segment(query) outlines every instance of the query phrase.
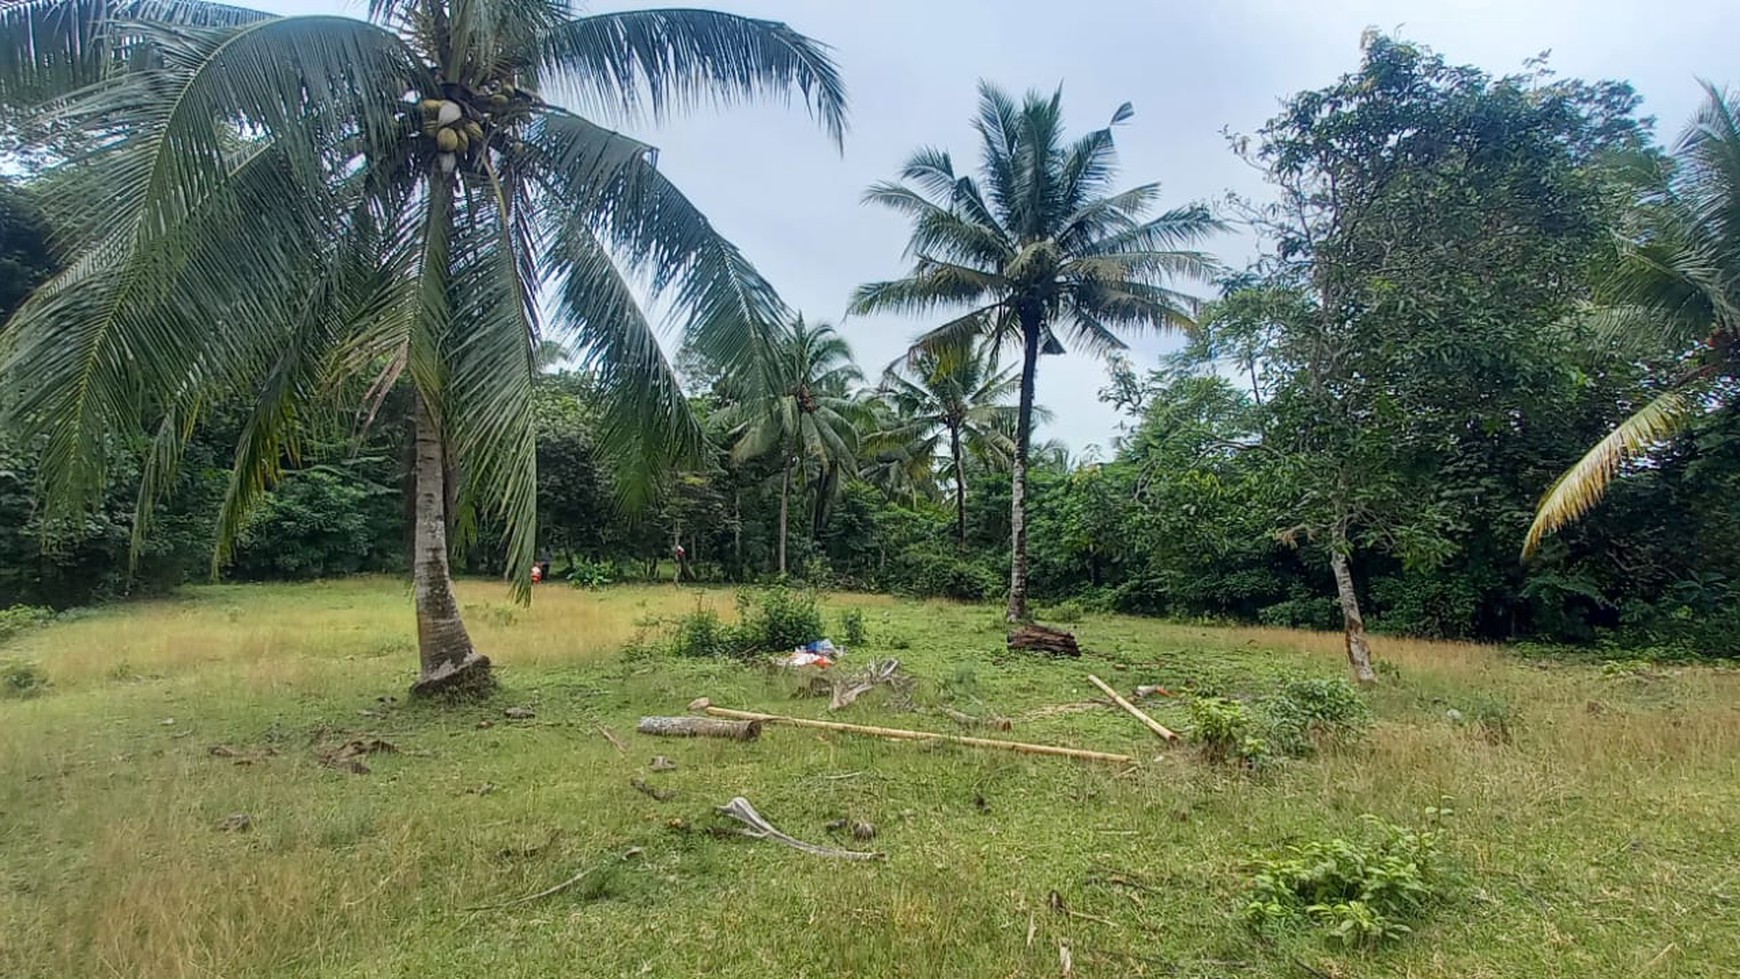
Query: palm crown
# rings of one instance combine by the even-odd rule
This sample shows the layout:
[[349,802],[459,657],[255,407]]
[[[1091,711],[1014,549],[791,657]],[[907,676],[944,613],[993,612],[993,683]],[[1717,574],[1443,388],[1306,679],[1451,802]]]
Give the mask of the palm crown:
[[1675,153],[1675,172],[1667,188],[1642,208],[1642,227],[1626,246],[1604,291],[1607,304],[1597,315],[1608,332],[1636,331],[1674,352],[1694,350],[1683,373],[1663,392],[1637,410],[1558,478],[1542,499],[1525,541],[1524,556],[1534,553],[1546,535],[1581,517],[1598,503],[1623,464],[1679,432],[1708,406],[1711,381],[1735,375],[1740,364],[1740,165],[1740,113],[1729,96],[1707,85],[1707,102],[1681,138]]
[[959,314],[917,340],[919,348],[957,345],[978,335],[1022,349],[1019,413],[1013,456],[1014,498],[1010,616],[1025,618],[1025,532],[1022,512],[1026,458],[1031,437],[1034,377],[1039,353],[1063,353],[1066,342],[1100,354],[1123,348],[1119,329],[1170,329],[1188,325],[1196,301],[1168,287],[1173,277],[1208,279],[1215,265],[1207,256],[1187,248],[1220,226],[1204,207],[1190,206],[1154,214],[1161,191],[1156,183],[1115,192],[1116,159],[1112,127],[1133,115],[1129,104],[1119,107],[1108,126],[1066,142],[1059,94],[1030,93],[1019,102],[992,85],[981,83],[979,112],[973,124],[983,153],[978,176],[957,173],[949,153],[928,147],[913,154],[902,170],[901,181],[874,184],[864,199],[907,215],[914,224],[907,251],[914,263],[905,278],[862,285],[854,294],[853,311],[927,313],[946,309]]
[[738,461],[773,456],[780,462],[781,488],[778,569],[782,575],[787,569],[787,530],[790,487],[794,475],[836,483],[839,473],[853,464],[857,451],[857,406],[850,387],[863,379],[845,340],[828,324],[808,325],[800,315],[770,339],[761,363],[748,375],[738,400],[718,413],[717,422],[733,438],[732,457]]
[[647,463],[700,447],[702,437],[629,283],[635,277],[666,298],[693,344],[723,362],[750,364],[786,312],[774,291],[657,168],[654,149],[556,103],[632,118],[691,105],[797,92],[836,140],[844,129],[844,93],[832,62],[818,45],[781,24],[697,10],[648,10],[577,17],[563,0],[371,0],[368,21],[322,16],[280,18],[196,0],[27,0],[0,11],[0,101],[12,126],[80,149],[59,168],[56,215],[74,259],[18,311],[0,344],[6,422],[45,439],[44,473],[51,500],[88,501],[102,486],[105,443],[160,420],[144,494],[162,484],[201,410],[223,392],[245,392],[253,402],[220,521],[220,542],[233,537],[248,506],[295,448],[298,420],[345,378],[371,377],[378,392],[409,378],[439,474],[442,458],[460,462],[459,509],[488,508],[505,518],[510,567],[523,592],[535,550],[535,455],[529,407],[538,341],[548,330],[572,342],[606,393],[603,441],[622,457]]
[[998,367],[993,346],[985,344],[958,351],[921,350],[885,371],[880,389],[892,407],[891,425],[877,435],[900,450],[899,457],[921,461],[928,470],[945,451],[955,492],[957,543],[964,543],[968,456],[987,466],[1006,467],[1012,455],[1017,409],[1010,401],[1017,393],[1019,382],[1012,369]]

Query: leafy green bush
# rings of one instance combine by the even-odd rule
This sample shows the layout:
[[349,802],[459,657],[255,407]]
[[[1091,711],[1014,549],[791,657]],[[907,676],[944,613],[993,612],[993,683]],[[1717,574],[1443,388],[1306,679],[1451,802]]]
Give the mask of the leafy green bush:
[[1249,898],[1241,911],[1245,920],[1257,930],[1273,934],[1306,926],[1318,930],[1331,942],[1348,947],[1368,946],[1410,933],[1410,924],[1447,898],[1448,882],[1443,867],[1444,820],[1451,814],[1448,809],[1427,809],[1429,828],[1422,830],[1388,824],[1370,815],[1361,817],[1376,838],[1354,841],[1339,837],[1289,846],[1280,854],[1256,857]]
[[1265,607],[1258,611],[1257,616],[1259,622],[1265,625],[1280,627],[1332,631],[1342,628],[1341,610],[1335,599],[1322,596],[1294,597]]
[[764,652],[785,651],[824,637],[823,617],[814,593],[796,591],[783,587],[776,587],[754,596],[749,593],[740,593],[737,600],[742,623],[738,627],[738,643],[744,652]]
[[34,662],[20,658],[9,658],[0,661],[0,697],[13,698],[24,698],[31,697],[43,692],[48,687],[48,681]]
[[685,657],[716,657],[739,653],[736,631],[724,624],[716,611],[710,607],[698,606],[694,611],[686,614],[677,621],[670,636],[668,648],[672,654]]
[[1301,756],[1312,754],[1319,742],[1349,739],[1364,733],[1369,728],[1372,718],[1370,707],[1353,685],[1340,678],[1306,678],[1287,681],[1277,694],[1264,700],[1261,707],[1266,735],[1283,754]]
[[1214,763],[1233,764],[1253,769],[1263,767],[1271,758],[1270,745],[1258,735],[1257,721],[1248,707],[1242,702],[1220,697],[1195,697],[1190,701],[1189,710],[1193,725],[1193,737],[1200,745],[1205,756]]
[[864,645],[869,640],[863,610],[855,608],[847,608],[840,613],[840,625],[841,639],[849,649]]
[[566,573],[565,578],[572,587],[586,589],[596,589],[613,583],[615,575],[613,566],[607,563],[582,559],[576,562]]
[[967,601],[982,601],[999,593],[1003,585],[1000,576],[955,554],[927,548],[910,548],[896,556],[883,576],[883,586],[896,593],[920,597],[941,597]]
[[46,622],[53,618],[54,612],[50,609],[42,607],[25,605],[16,605],[0,610],[0,644],[21,633]]

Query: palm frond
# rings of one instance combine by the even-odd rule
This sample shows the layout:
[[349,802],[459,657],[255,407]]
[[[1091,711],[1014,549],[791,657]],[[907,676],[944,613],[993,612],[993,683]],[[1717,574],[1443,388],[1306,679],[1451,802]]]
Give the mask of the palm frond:
[[1555,481],[1543,497],[1525,539],[1523,554],[1525,558],[1535,553],[1545,536],[1578,519],[1597,505],[1624,463],[1641,455],[1677,434],[1700,409],[1699,400],[1686,389],[1672,389],[1658,396],[1620,424]]
[[606,112],[633,111],[643,106],[658,120],[675,109],[711,102],[728,104],[750,99],[787,98],[795,91],[836,143],[842,142],[846,126],[847,98],[839,73],[825,46],[778,22],[694,9],[654,9],[583,16],[553,28],[542,40],[538,67],[549,88],[577,97],[584,106]]

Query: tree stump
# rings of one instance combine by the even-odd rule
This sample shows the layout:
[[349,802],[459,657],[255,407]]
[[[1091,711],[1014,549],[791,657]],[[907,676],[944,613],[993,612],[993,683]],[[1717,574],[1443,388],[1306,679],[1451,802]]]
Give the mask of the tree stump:
[[444,663],[436,670],[422,674],[411,687],[412,694],[419,696],[436,696],[449,699],[480,699],[488,696],[496,687],[488,656],[473,652],[458,664]]
[[760,736],[761,721],[726,720],[708,717],[679,716],[675,717],[642,717],[637,726],[637,732],[644,734],[667,736],[690,737],[700,736],[725,738],[742,741],[754,741]]
[[1054,656],[1080,657],[1081,651],[1072,633],[1036,624],[1027,624],[1019,627],[1007,637],[1007,648],[1012,651],[1021,650],[1042,652]]

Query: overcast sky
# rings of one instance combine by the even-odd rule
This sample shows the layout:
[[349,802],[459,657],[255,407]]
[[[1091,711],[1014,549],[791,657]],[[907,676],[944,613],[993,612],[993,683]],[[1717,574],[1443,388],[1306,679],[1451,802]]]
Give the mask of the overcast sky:
[[[1071,132],[1102,125],[1121,102],[1132,101],[1137,115],[1117,133],[1124,183],[1162,182],[1167,205],[1263,191],[1261,181],[1227,152],[1221,130],[1254,131],[1287,93],[1326,85],[1357,64],[1359,34],[1367,26],[1396,31],[1459,62],[1504,74],[1545,49],[1561,75],[1631,80],[1664,141],[1672,138],[1700,100],[1697,77],[1738,85],[1735,0],[1315,0],[1206,0],[692,0],[692,4],[783,21],[833,47],[851,97],[851,127],[842,156],[799,109],[768,106],[700,112],[659,127],[637,126],[630,132],[661,147],[660,165],[808,318],[838,323],[870,376],[899,354],[912,334],[931,324],[890,317],[844,319],[849,292],[861,282],[900,273],[906,228],[898,216],[859,205],[866,185],[891,176],[912,148],[930,143],[952,150],[958,159],[976,159],[968,125],[980,77],[1014,90],[1062,86]],[[1038,396],[1056,415],[1041,437],[1060,437],[1076,449],[1109,442],[1118,418],[1094,397],[1105,376],[1098,361],[1072,355],[1042,360]],[[268,0],[260,5],[283,13],[360,11],[345,0]],[[1251,245],[1230,236],[1209,245],[1231,264],[1244,264]],[[1132,344],[1138,366],[1150,364],[1168,341],[1148,338]],[[624,0],[589,5],[596,10],[672,5]]]

